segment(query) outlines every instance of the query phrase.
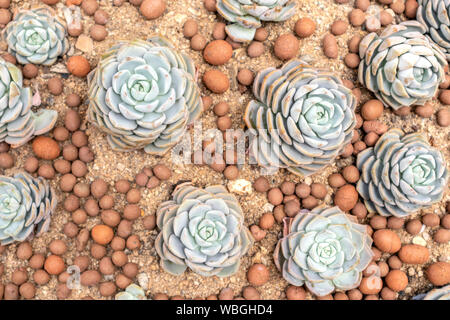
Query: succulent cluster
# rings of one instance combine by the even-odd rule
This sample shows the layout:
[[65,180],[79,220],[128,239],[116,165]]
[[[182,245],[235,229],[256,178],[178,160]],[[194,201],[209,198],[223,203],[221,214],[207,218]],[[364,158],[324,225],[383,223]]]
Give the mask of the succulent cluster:
[[279,69],[271,68],[260,71],[254,79],[253,92],[257,100],[253,100],[248,104],[245,114],[245,123],[254,135],[250,147],[251,156],[255,158],[258,164],[266,168],[286,168],[294,174],[306,176],[314,173],[324,168],[340,154],[345,145],[351,141],[356,121],[355,111],[356,100],[351,91],[343,85],[342,81],[336,76],[326,71],[314,68],[300,60],[292,60]]
[[69,44],[67,36],[66,24],[62,19],[58,18],[54,10],[46,6],[41,6],[28,10],[22,10],[17,13],[14,18],[3,31],[3,35],[8,45],[8,52],[15,56],[18,62],[22,64],[39,64],[47,66],[54,64],[58,58],[66,53],[69,48]]
[[51,130],[55,124],[57,119],[57,112],[53,110],[46,110],[42,109],[35,113],[31,111],[32,103],[32,96],[30,88],[23,88],[23,78],[21,70],[11,63],[0,58],[0,142],[5,142],[9,144],[13,147],[18,147],[26,143],[36,135],[42,134]]
[[147,300],[147,298],[144,290],[139,286],[135,284],[130,284],[125,290],[115,295],[115,300]]
[[240,42],[244,42],[253,40],[257,28],[262,26],[261,21],[285,21],[295,14],[296,5],[295,1],[289,0],[218,0],[216,6],[218,12],[223,18],[232,23],[225,28],[226,32],[233,41]]
[[406,21],[398,25],[392,25],[388,27],[379,35],[371,33],[364,37],[360,44],[359,51],[361,59],[359,67],[359,80],[366,88],[374,93],[379,100],[396,110],[404,106],[422,105],[435,96],[440,84],[445,78],[444,68],[447,64],[446,58],[440,48],[425,35],[426,29],[422,24],[416,21]]
[[442,287],[433,289],[427,293],[416,296],[412,299],[417,300],[450,300],[450,285],[449,285]]
[[417,133],[405,134],[401,129],[391,129],[380,137],[374,147],[368,148],[359,153],[357,159],[357,166],[361,173],[357,186],[357,190],[363,199],[369,212],[376,212],[381,215],[403,217],[407,216],[418,210],[441,200],[446,187],[448,174],[444,157],[440,151],[430,146],[423,135]]
[[46,180],[41,177],[35,178],[24,172],[15,175],[14,177],[0,176],[0,244],[5,245],[17,241],[24,241],[34,233],[38,236],[48,230],[50,224],[51,216],[55,209],[57,204],[57,199],[52,189]]
[[427,33],[432,40],[440,47],[446,56],[448,61],[450,61],[450,0],[418,0],[419,6],[417,10],[416,19],[427,28]]
[[160,155],[165,153],[182,138],[186,131],[188,125],[198,118],[202,110],[202,105],[199,89],[195,81],[195,66],[190,58],[176,51],[168,42],[163,39],[155,37],[147,41],[138,40],[121,42],[109,49],[100,61],[97,67],[88,77],[90,102],[88,113],[89,119],[108,135],[108,141],[114,150],[127,151],[143,148],[147,153]]
[[218,185],[207,187],[203,189],[195,187],[188,183],[184,183],[177,186],[172,195],[174,199],[163,203],[157,209],[157,226],[161,231],[155,242],[155,248],[161,259],[161,266],[168,272],[175,275],[181,275],[188,267],[193,271],[204,276],[216,275],[222,277],[230,276],[239,269],[241,257],[245,255],[253,243],[253,239],[248,228],[244,226],[244,218],[242,210],[236,198],[223,187]]
[[318,296],[325,296],[336,290],[350,290],[358,286],[362,278],[362,273],[372,260],[373,253],[371,249],[372,239],[368,234],[366,226],[357,223],[354,216],[347,215],[337,207],[320,206],[311,211],[303,210],[292,219],[290,219],[285,229],[284,237],[278,242],[274,254],[275,263],[285,280],[291,284],[297,286],[305,285],[314,294]]

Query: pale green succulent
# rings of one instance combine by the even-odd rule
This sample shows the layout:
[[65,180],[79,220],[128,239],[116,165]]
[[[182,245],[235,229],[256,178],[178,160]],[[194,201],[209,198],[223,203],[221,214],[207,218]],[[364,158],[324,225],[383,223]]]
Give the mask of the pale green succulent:
[[361,173],[360,179],[357,185],[357,190],[363,199],[369,212],[375,212],[384,216],[391,216],[404,217],[432,204],[440,201],[447,186],[448,173],[446,167],[446,162],[441,152],[430,146],[424,136],[418,133],[405,134],[401,129],[391,129],[380,137],[374,147],[368,148],[359,153],[357,159],[357,166]]
[[54,10],[46,6],[40,6],[29,10],[20,10],[14,17],[4,30],[3,35],[8,45],[8,52],[15,56],[18,62],[22,64],[41,64],[47,66],[54,64],[58,58],[66,53],[69,48],[66,26],[64,20],[58,18]]
[[450,0],[418,0],[419,6],[417,10],[416,19],[427,28],[427,33],[432,40],[440,47],[445,54],[448,62],[450,59]]
[[413,297],[413,300],[450,300],[450,285],[449,285],[439,288],[435,288],[424,294],[421,294],[417,296]]
[[57,204],[57,199],[55,194],[48,182],[41,177],[35,178],[24,172],[15,175],[14,177],[0,176],[0,244],[5,245],[17,241],[23,241],[32,236],[33,234],[37,236],[47,231],[49,227],[52,213],[54,212]]
[[289,0],[217,0],[216,7],[218,12],[223,18],[232,23],[232,24],[226,26],[226,32],[233,41],[240,42],[244,42],[253,40],[257,28],[262,26],[262,21],[272,21],[277,22],[287,20],[295,14],[296,5],[295,1]]
[[250,143],[250,154],[260,166],[267,168],[286,168],[294,174],[306,176],[315,173],[328,165],[339,155],[346,144],[350,143],[356,123],[355,109],[356,105],[356,100],[350,89],[346,88],[338,77],[329,72],[314,68],[300,60],[292,60],[279,69],[271,68],[260,71],[254,79],[253,92],[257,100],[252,100],[248,105],[245,112],[244,119],[254,137]]
[[222,277],[226,277],[235,273],[239,269],[241,257],[245,255],[253,243],[253,239],[247,227],[244,226],[244,218],[242,210],[236,198],[232,195],[222,186],[211,186],[204,189],[195,187],[188,183],[184,183],[177,186],[172,194],[173,200],[162,203],[157,210],[157,226],[161,230],[155,242],[155,248],[161,259],[161,267],[171,274],[180,275],[189,267],[193,271],[204,276],[216,275]]
[[374,93],[379,100],[396,110],[405,106],[422,105],[435,96],[441,82],[445,80],[445,74],[444,69],[447,64],[446,57],[439,47],[425,35],[426,29],[422,24],[416,21],[405,21],[398,25],[389,25],[379,36],[375,33],[371,33],[364,37],[359,46],[359,52],[361,59],[359,67],[359,80],[366,88]]
[[148,300],[146,296],[145,291],[139,286],[135,284],[130,284],[125,290],[115,295],[115,300]]
[[371,248],[372,240],[368,233],[365,225],[358,224],[354,216],[347,215],[337,207],[320,206],[311,211],[303,210],[286,223],[284,237],[278,242],[274,254],[274,260],[277,267],[282,273],[283,278],[292,285],[299,286],[305,285],[314,294],[318,296],[324,296],[336,291],[345,291],[358,287],[362,278],[362,273],[372,260],[373,254]]
[[161,155],[165,153],[181,139],[186,132],[187,126],[199,117],[203,109],[200,97],[200,92],[195,79],[195,67],[192,60],[187,56],[178,52],[167,42],[160,38],[153,38],[148,41],[137,40],[120,42],[108,50],[101,59],[97,67],[88,77],[90,102],[88,111],[89,119],[108,135],[107,139],[114,150],[127,151],[143,148],[147,153]]
[[15,65],[0,58],[0,142],[5,142],[9,144],[13,147],[18,147],[26,143],[36,135],[45,133],[51,130],[55,124],[57,119],[57,112],[52,110],[47,110],[41,109],[35,113],[31,111],[32,103],[32,96],[30,88],[24,88],[22,72]]

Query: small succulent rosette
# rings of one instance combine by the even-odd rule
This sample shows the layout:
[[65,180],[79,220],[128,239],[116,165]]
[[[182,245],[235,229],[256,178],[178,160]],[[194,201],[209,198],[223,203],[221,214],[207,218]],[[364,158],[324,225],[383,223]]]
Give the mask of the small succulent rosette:
[[0,142],[5,142],[9,144],[14,148],[21,146],[31,140],[34,136],[46,133],[54,127],[57,119],[57,111],[41,109],[36,112],[31,111],[32,103],[32,94],[30,88],[23,88],[23,76],[21,70],[13,64],[0,58]]
[[139,286],[135,284],[130,284],[125,290],[115,295],[115,300],[148,300],[146,296],[145,291]]
[[203,276],[212,276],[227,277],[238,271],[240,264],[240,259],[247,253],[253,242],[253,238],[249,230],[244,224],[244,218],[242,210],[236,198],[220,185],[210,186],[203,189],[196,187],[189,183],[182,183],[176,187],[172,195],[174,199],[163,203],[157,209],[157,226],[161,230],[155,241],[155,248],[161,259],[161,265],[164,270],[174,275],[181,275],[188,267],[194,272]]
[[413,297],[413,300],[450,300],[450,285],[449,285],[439,288],[435,288],[424,294],[416,295],[418,296]]
[[391,129],[380,137],[374,147],[368,148],[359,153],[357,159],[357,166],[361,173],[360,179],[357,185],[357,189],[369,212],[375,212],[384,216],[405,217],[423,208],[440,201],[447,186],[448,174],[444,157],[440,151],[430,146],[425,137],[418,133],[405,134],[401,129]]
[[446,57],[439,47],[426,36],[426,28],[420,23],[416,21],[405,21],[398,25],[392,25],[388,27],[379,35],[371,33],[364,37],[359,46],[359,52],[361,59],[359,67],[359,81],[369,90],[373,92],[380,101],[395,110],[405,106],[422,105],[435,96],[440,85],[445,79],[444,69],[447,64]]
[[199,88],[196,82],[195,67],[193,61],[187,56],[176,51],[174,47],[162,38],[155,37],[147,41],[138,40],[120,42],[109,49],[101,59],[96,69],[91,72],[88,78],[90,102],[88,112],[89,120],[101,130],[107,134],[107,139],[114,151],[128,151],[142,149],[151,154],[162,155],[179,142],[187,130],[187,126],[199,117],[203,109]]
[[372,240],[367,231],[367,227],[357,223],[356,217],[345,214],[337,207],[320,206],[311,211],[303,210],[293,218],[285,219],[284,237],[278,242],[274,254],[274,260],[277,267],[282,273],[283,278],[292,285],[297,286],[305,285],[315,296],[324,296],[336,291],[345,291],[358,287],[362,278],[362,273],[372,260],[373,254],[371,248]]
[[257,28],[261,27],[263,21],[279,22],[287,20],[295,14],[296,8],[296,2],[292,0],[217,0],[216,8],[220,15],[231,24],[227,25],[225,30],[228,36],[235,42],[245,42],[253,40]]
[[356,105],[356,99],[352,93],[336,75],[323,70],[314,68],[301,60],[296,59],[290,61],[279,69],[273,68],[264,69],[256,75],[253,86],[253,92],[256,99],[251,101],[247,106],[244,117],[245,122],[252,136],[250,142],[250,156],[261,166],[268,169],[279,168],[285,168],[296,175],[305,176],[313,174],[327,166],[341,153],[346,144],[350,143],[356,123],[355,109]]
[[21,242],[33,236],[38,236],[47,231],[49,227],[52,213],[56,210],[57,200],[54,192],[47,181],[41,177],[35,178],[24,172],[15,175],[14,177],[0,176],[0,245],[6,245],[16,241]]
[[417,10],[416,19],[426,27],[428,36],[439,46],[446,56],[448,62],[450,59],[450,0],[418,0],[419,6]]
[[56,13],[52,8],[45,6],[40,6],[29,10],[21,10],[15,15],[13,20],[6,27],[3,32],[3,36],[8,45],[8,50],[17,60],[21,64],[32,64],[49,66],[55,63],[57,59],[68,51],[69,47],[69,42],[67,36],[67,31],[65,21],[57,17]]

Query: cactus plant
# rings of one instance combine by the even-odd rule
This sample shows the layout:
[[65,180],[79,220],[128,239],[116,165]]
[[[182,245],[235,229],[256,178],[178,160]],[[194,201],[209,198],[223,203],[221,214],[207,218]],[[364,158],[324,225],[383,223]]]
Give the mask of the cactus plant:
[[241,257],[246,254],[253,242],[252,237],[247,227],[243,225],[244,220],[243,213],[235,197],[227,192],[223,186],[218,185],[201,188],[194,187],[191,183],[182,183],[176,187],[172,195],[174,199],[163,203],[157,209],[157,226],[161,231],[157,237],[155,243],[156,250],[161,259],[161,266],[168,272],[175,275],[181,275],[188,267],[193,271],[204,276],[216,275],[222,277],[230,276],[238,270]]
[[418,133],[405,134],[401,129],[391,129],[380,137],[374,147],[368,148],[359,153],[357,159],[357,166],[361,173],[357,186],[357,190],[363,199],[369,212],[375,212],[384,216],[390,216],[405,217],[422,208],[430,205],[441,200],[446,187],[448,174],[445,160],[441,152],[429,145],[424,136]]
[[223,18],[232,23],[225,28],[226,32],[233,41],[240,42],[244,42],[253,40],[257,28],[262,26],[261,21],[285,21],[295,14],[296,5],[295,1],[289,0],[217,0],[216,7],[218,12]]
[[450,0],[418,0],[419,6],[417,10],[416,19],[427,28],[427,33],[432,40],[440,47],[446,56],[448,62],[450,59]]
[[250,150],[251,156],[262,166],[268,168],[286,168],[294,174],[307,176],[324,168],[340,154],[344,146],[350,142],[356,122],[355,110],[356,100],[351,91],[343,85],[342,81],[334,75],[323,70],[313,68],[304,62],[296,59],[290,61],[279,69],[271,68],[260,71],[255,78],[253,86],[253,93],[258,101],[252,100],[246,108],[244,119],[249,129],[256,136],[251,140]]
[[97,67],[88,77],[90,101],[88,113],[89,119],[108,135],[107,139],[114,150],[127,151],[143,148],[147,153],[161,155],[165,153],[182,138],[186,131],[188,125],[198,118],[202,110],[202,105],[199,89],[195,81],[195,66],[190,58],[178,52],[166,41],[157,37],[146,41],[139,40],[121,42],[109,49],[101,59]]
[[14,17],[4,30],[3,35],[8,45],[8,52],[15,56],[18,62],[22,64],[39,64],[47,66],[54,64],[58,58],[66,53],[69,48],[66,26],[64,20],[58,18],[54,10],[46,6],[40,6],[29,10],[20,10]]
[[51,216],[55,209],[57,204],[57,199],[54,192],[47,181],[41,177],[35,178],[24,172],[15,175],[14,177],[0,176],[0,244],[3,245],[9,244],[15,241],[23,241],[32,236],[33,232],[38,236],[48,230],[50,224]]
[[51,130],[55,124],[57,119],[57,112],[52,110],[47,110],[41,109],[35,113],[31,111],[32,101],[32,96],[30,88],[24,88],[22,72],[15,65],[0,58],[0,142],[5,142],[9,144],[13,147],[18,147],[26,143],[36,135],[42,134]]
[[435,288],[424,294],[416,295],[418,296],[413,297],[413,300],[450,300],[450,285],[449,285],[439,288]]
[[145,294],[145,291],[139,286],[135,284],[130,284],[125,290],[115,295],[115,300],[148,300]]
[[405,106],[422,105],[436,95],[439,86],[445,78],[444,68],[447,64],[446,58],[440,48],[425,35],[426,29],[422,24],[416,21],[406,21],[398,25],[392,25],[386,28],[379,36],[375,33],[368,34],[360,43],[359,52],[361,59],[359,67],[359,80],[366,88],[374,93],[379,100],[396,110]]
[[325,296],[336,290],[350,290],[358,286],[362,278],[362,271],[368,266],[372,259],[373,253],[371,249],[372,241],[367,232],[366,226],[359,224],[354,216],[347,215],[337,207],[320,206],[311,211],[303,210],[292,219],[285,221],[284,237],[278,242],[274,254],[274,260],[277,267],[282,273],[283,278],[291,284],[297,286],[305,285],[314,294],[318,296]]

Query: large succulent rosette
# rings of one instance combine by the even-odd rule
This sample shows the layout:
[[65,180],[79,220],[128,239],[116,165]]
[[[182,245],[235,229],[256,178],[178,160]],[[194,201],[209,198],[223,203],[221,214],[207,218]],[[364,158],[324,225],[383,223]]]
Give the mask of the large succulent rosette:
[[261,22],[264,21],[275,21],[274,22],[285,21],[295,14],[296,4],[294,0],[217,0],[216,9],[223,18],[232,23],[225,28],[226,32],[233,41],[240,42],[244,42],[253,40],[257,28],[262,26]]
[[250,132],[255,135],[250,144],[250,153],[261,166],[268,168],[286,168],[294,174],[307,176],[314,173],[328,165],[340,154],[344,146],[350,142],[356,122],[355,110],[356,100],[351,91],[343,85],[342,81],[336,76],[326,71],[314,68],[300,60],[292,60],[279,69],[271,68],[260,71],[254,79],[253,92],[257,100],[252,100],[247,106],[244,118]]
[[130,284],[125,290],[115,295],[115,300],[148,300],[146,296],[145,291],[139,286],[135,284]]
[[436,95],[439,86],[445,78],[444,68],[447,64],[446,58],[440,48],[425,35],[426,29],[423,25],[416,21],[406,21],[398,25],[392,25],[388,27],[379,35],[372,33],[368,34],[360,43],[359,52],[361,59],[359,67],[359,80],[366,88],[374,93],[379,100],[396,110],[404,106],[422,105]]
[[57,199],[54,192],[47,181],[41,177],[35,178],[24,172],[17,174],[13,177],[0,176],[0,244],[5,245],[17,241],[23,241],[30,237],[34,234],[38,236],[48,230],[50,224],[51,216],[55,209],[57,204]]
[[32,96],[30,88],[23,88],[23,78],[21,70],[11,63],[0,58],[0,142],[5,142],[9,144],[13,147],[18,147],[26,143],[36,135],[42,134],[51,130],[55,124],[57,119],[57,112],[52,110],[46,110],[42,109],[36,112],[32,112]]
[[305,285],[314,294],[318,296],[325,296],[336,290],[341,291],[350,290],[359,286],[363,272],[372,260],[373,254],[371,248],[372,240],[368,233],[365,225],[358,224],[354,216],[347,215],[337,207],[320,206],[311,211],[303,210],[292,219],[288,219],[285,226],[284,237],[278,242],[274,254],[275,264],[282,273],[283,278],[291,284],[297,286]]
[[41,64],[47,66],[54,64],[58,58],[66,53],[69,48],[65,21],[57,17],[55,11],[46,5],[28,10],[20,10],[14,17],[4,30],[3,35],[8,45],[8,51],[15,56],[18,62],[22,64]]
[[107,139],[114,150],[127,151],[143,148],[147,153],[161,155],[165,153],[182,138],[186,131],[188,125],[198,118],[202,110],[202,105],[199,89],[195,80],[195,67],[192,60],[187,56],[178,52],[167,42],[160,38],[153,38],[148,41],[137,40],[120,42],[109,49],[101,59],[97,67],[88,77],[90,102],[88,111],[89,119],[108,135]]
[[418,0],[419,6],[417,10],[416,19],[427,28],[427,33],[432,40],[440,47],[445,54],[448,61],[450,61],[450,0]]
[[247,227],[244,226],[244,216],[239,204],[235,197],[229,193],[224,187],[219,185],[207,187],[203,189],[195,187],[188,183],[184,183],[177,186],[172,194],[173,200],[162,203],[157,211],[157,226],[161,230],[155,242],[155,248],[161,259],[161,266],[168,272],[175,275],[181,275],[188,267],[193,271],[203,276],[214,276],[226,277],[233,274],[239,269],[241,257],[245,255],[253,243],[253,239]]
[[416,295],[418,296],[413,297],[413,300],[450,300],[450,285],[449,285],[439,288],[435,288],[424,294]]
[[384,216],[390,216],[405,217],[424,207],[440,201],[446,188],[448,176],[445,159],[440,151],[430,146],[423,135],[417,133],[405,134],[401,129],[391,129],[380,137],[374,147],[368,148],[359,153],[357,159],[357,166],[361,173],[357,186],[357,190],[363,199],[369,212],[375,212]]

